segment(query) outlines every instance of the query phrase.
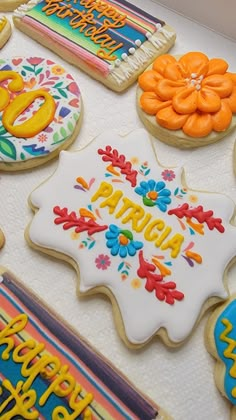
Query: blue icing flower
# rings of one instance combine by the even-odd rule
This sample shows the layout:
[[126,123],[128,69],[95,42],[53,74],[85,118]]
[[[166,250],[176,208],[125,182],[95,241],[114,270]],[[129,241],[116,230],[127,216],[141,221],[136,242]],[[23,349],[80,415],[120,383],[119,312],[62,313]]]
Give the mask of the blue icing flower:
[[132,232],[128,230],[124,230],[113,224],[111,224],[108,230],[105,235],[106,239],[107,239],[106,246],[110,249],[111,255],[116,256],[119,254],[120,258],[125,258],[127,255],[131,256],[135,256],[136,252],[143,247],[143,243],[138,241],[134,241]]
[[135,188],[135,192],[142,197],[144,205],[151,207],[156,206],[164,213],[167,209],[167,204],[168,206],[171,202],[171,197],[170,199],[171,192],[169,189],[165,188],[166,184],[162,181],[157,182],[153,180],[148,180],[150,181],[142,181],[139,186]]

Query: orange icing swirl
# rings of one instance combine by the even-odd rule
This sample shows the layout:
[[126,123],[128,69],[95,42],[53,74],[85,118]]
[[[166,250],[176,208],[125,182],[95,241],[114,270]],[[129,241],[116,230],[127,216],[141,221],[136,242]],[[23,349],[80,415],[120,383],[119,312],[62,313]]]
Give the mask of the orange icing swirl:
[[236,113],[236,74],[227,72],[228,64],[225,60],[218,58],[209,59],[206,55],[200,52],[189,52],[179,59],[167,54],[161,56],[156,59],[153,64],[152,69],[145,72],[139,77],[139,85],[144,92],[142,94],[140,98],[140,106],[147,114],[155,116],[158,124],[170,130],[177,130],[181,129],[186,135],[197,138],[207,136],[213,131],[219,132],[224,131],[230,126],[233,113]]

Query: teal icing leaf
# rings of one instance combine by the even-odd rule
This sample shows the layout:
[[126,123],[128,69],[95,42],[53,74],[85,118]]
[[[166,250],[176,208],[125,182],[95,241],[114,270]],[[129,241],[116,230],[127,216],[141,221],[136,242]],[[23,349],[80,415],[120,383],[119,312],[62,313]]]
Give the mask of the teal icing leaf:
[[92,241],[88,247],[88,249],[92,249],[94,247],[95,243],[95,241],[93,241],[93,243]]
[[62,86],[63,84],[63,82],[60,82],[56,84],[55,83],[54,88],[58,88]]
[[163,263],[168,266],[172,266],[172,262],[170,261]]
[[56,142],[59,140],[59,135],[57,131],[56,133],[54,133],[53,137],[53,141]]
[[23,70],[22,69],[21,74],[22,76],[26,76],[26,72]]
[[0,152],[6,156],[12,158],[10,159],[16,160],[16,149],[13,143],[7,139],[3,137],[0,137]]
[[58,88],[58,91],[62,97],[67,98],[67,93],[62,89]]
[[145,171],[144,175],[146,176],[150,173],[151,169],[147,169],[149,170]]
[[195,231],[191,228],[189,228],[190,233],[191,235],[195,235]]
[[20,156],[21,160],[25,160],[25,156],[24,153],[21,152]]
[[37,75],[41,73],[43,69],[42,67],[40,68],[39,68],[35,71],[35,75]]
[[177,187],[174,192],[174,195],[177,195],[179,190],[179,188]]
[[61,127],[60,129],[60,133],[63,138],[65,138],[67,136],[67,132],[64,127]]
[[56,100],[60,100],[62,98],[60,96],[54,95],[53,94],[53,98]]
[[124,264],[124,262],[121,262],[118,267],[118,271],[119,271],[123,268]]
[[90,204],[87,206],[90,211],[92,211],[92,205]]
[[33,72],[34,74],[34,68],[32,68],[28,66],[23,66],[24,69],[30,72]]

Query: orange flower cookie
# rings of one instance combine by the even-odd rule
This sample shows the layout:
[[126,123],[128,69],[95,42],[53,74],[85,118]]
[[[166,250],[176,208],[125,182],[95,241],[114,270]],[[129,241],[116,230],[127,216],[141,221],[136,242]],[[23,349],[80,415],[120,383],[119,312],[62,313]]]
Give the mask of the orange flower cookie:
[[140,118],[149,131],[161,141],[180,148],[191,148],[206,145],[218,141],[232,130],[236,123],[236,74],[227,72],[228,64],[225,60],[218,58],[209,59],[206,55],[200,52],[189,52],[178,59],[168,54],[158,57],[150,68],[139,77],[139,86],[137,95],[138,111]]
[[5,16],[1,17],[0,18],[0,49],[3,47],[8,40],[11,35],[12,29],[11,31],[11,26],[8,20]]

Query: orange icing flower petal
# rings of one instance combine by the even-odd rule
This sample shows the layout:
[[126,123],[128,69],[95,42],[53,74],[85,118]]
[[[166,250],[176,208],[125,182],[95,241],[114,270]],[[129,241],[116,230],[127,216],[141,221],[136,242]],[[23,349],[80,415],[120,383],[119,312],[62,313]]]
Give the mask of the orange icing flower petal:
[[157,121],[161,126],[171,130],[177,130],[181,128],[186,122],[189,116],[190,115],[181,115],[175,112],[175,110],[171,107],[173,106],[169,106],[164,108],[157,112],[156,119]]
[[158,97],[154,92],[145,92],[141,95],[140,99],[140,103],[141,107],[147,114],[152,115],[156,115],[157,112],[161,109],[167,106],[171,105],[171,101],[161,101]]
[[208,76],[215,74],[221,74],[221,75],[225,74],[228,68],[228,63],[224,60],[220,58],[214,58],[209,60],[209,65],[207,75]]
[[181,65],[180,67],[178,62],[174,63],[168,64],[164,72],[164,77],[171,80],[179,80],[183,79],[183,76],[181,70]]
[[214,130],[218,132],[226,130],[229,126],[231,122],[232,118],[232,113],[230,108],[227,102],[227,100],[223,100],[221,103],[221,107],[220,110],[212,115],[213,127]]
[[203,112],[216,112],[220,110],[221,104],[221,100],[218,94],[212,90],[206,89],[207,88],[202,88],[198,93],[198,99],[197,101],[198,109]]
[[221,75],[215,74],[217,75],[212,75],[207,77],[203,79],[202,83],[202,87],[207,87],[207,88],[212,90],[217,93],[220,97],[220,98],[224,98],[228,96],[232,93],[233,87],[233,82],[230,78],[223,75]]
[[167,65],[171,64],[176,63],[176,59],[172,56],[168,54],[166,54],[159,56],[154,62],[152,68],[156,71],[162,75],[164,75],[165,70]]
[[174,81],[166,79],[163,79],[159,81],[154,90],[159,97],[163,100],[168,100],[172,99],[177,92],[181,90],[182,90],[185,85],[186,84],[182,81]]
[[236,113],[236,86],[235,86],[232,91],[231,95],[227,98],[225,99],[227,102],[230,108],[233,113]]
[[197,108],[198,94],[198,93],[195,88],[196,87],[187,87],[180,90],[182,91],[177,92],[172,101],[172,105],[175,111],[181,114],[189,114],[195,112]]
[[232,80],[232,81],[235,86],[236,84],[236,73],[232,73],[228,72],[224,75],[228,77]]
[[201,75],[205,76],[208,70],[208,65],[209,61],[207,56],[204,54],[200,52],[190,52],[180,57],[179,62],[186,73],[187,73],[191,76],[193,73],[197,77],[201,76]]
[[138,79],[139,85],[143,91],[154,91],[155,88],[157,83],[162,77],[162,76],[155,71],[153,70],[148,70],[141,74]]
[[187,135],[193,137],[198,138],[206,136],[211,132],[213,128],[213,124],[211,115],[206,113],[205,114],[196,112],[194,114],[190,115],[186,122],[183,126],[183,132]]

